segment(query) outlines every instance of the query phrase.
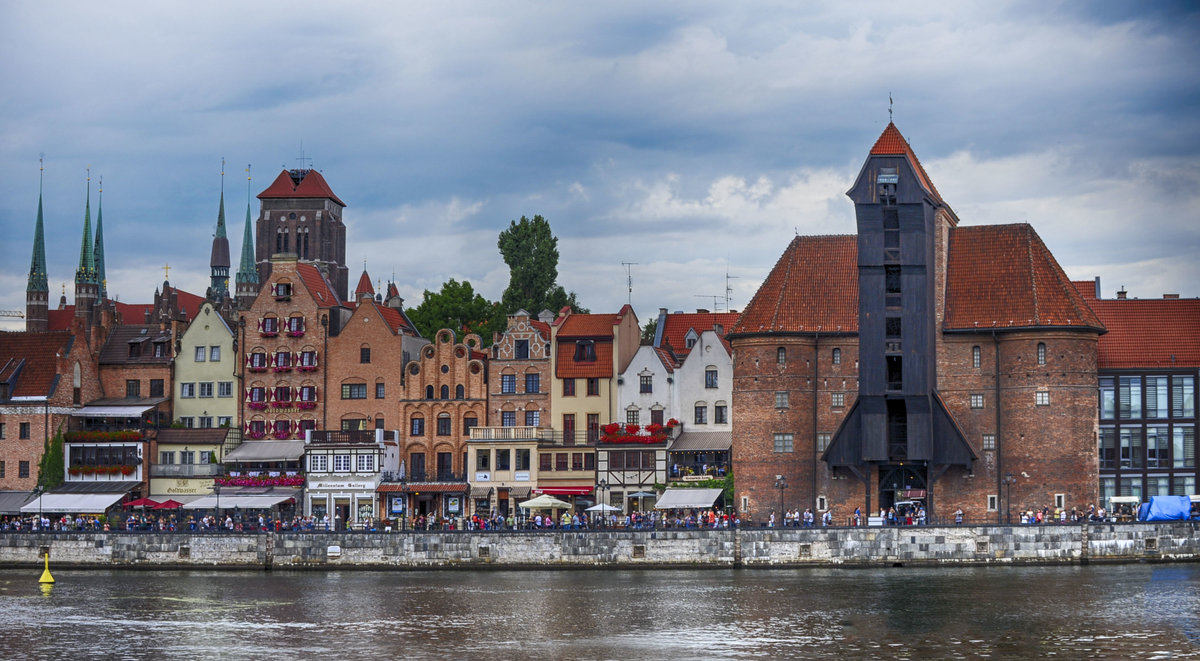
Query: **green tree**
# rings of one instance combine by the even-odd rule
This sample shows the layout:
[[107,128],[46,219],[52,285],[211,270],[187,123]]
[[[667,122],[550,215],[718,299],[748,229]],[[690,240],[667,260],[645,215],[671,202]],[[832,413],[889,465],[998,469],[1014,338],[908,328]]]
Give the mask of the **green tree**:
[[653,345],[656,333],[657,325],[657,316],[647,321],[642,330],[640,345]]
[[519,221],[511,221],[509,228],[501,232],[498,239],[498,247],[505,262],[510,267],[510,283],[502,295],[501,307],[507,314],[522,308],[534,316],[545,309],[556,313],[565,306],[570,306],[575,313],[588,313],[579,305],[575,292],[568,292],[556,283],[559,254],[557,247],[557,238],[552,233],[549,222],[540,215],[535,215],[532,220],[522,215]]
[[432,339],[440,329],[447,328],[452,330],[460,337],[466,333],[478,333],[485,345],[490,345],[493,331],[504,329],[506,321],[497,304],[489,301],[476,292],[468,281],[459,282],[452,279],[443,284],[439,292],[424,291],[422,303],[405,311],[424,338]]
[[47,490],[52,489],[62,484],[65,480],[64,469],[64,458],[63,437],[61,431],[57,431],[44,445],[43,455],[39,464],[37,484]]

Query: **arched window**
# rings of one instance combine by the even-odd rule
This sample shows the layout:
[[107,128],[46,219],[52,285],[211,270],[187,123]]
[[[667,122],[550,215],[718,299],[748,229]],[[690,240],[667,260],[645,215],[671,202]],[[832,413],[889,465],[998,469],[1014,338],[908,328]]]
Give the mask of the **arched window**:
[[445,400],[449,399],[449,385],[442,385],[440,389],[440,399]]
[[425,391],[425,399],[430,400],[434,399],[434,387],[431,385],[427,385]]
[[1037,359],[1038,365],[1046,365],[1046,344],[1040,341],[1037,345]]
[[972,346],[972,367],[977,369],[981,367],[981,348],[978,346]]
[[455,399],[460,400],[465,399],[465,390],[463,385],[459,384],[460,385],[456,385],[455,392]]
[[835,365],[841,365],[841,352],[840,348],[834,348],[832,351],[832,363]]
[[777,350],[777,364],[786,364],[786,349],[783,347],[779,347]]

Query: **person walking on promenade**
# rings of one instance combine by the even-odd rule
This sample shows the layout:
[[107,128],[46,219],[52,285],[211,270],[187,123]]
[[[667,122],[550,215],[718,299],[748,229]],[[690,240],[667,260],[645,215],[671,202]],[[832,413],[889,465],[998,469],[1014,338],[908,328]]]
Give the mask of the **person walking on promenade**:
[[963,522],[963,512],[960,507],[955,511],[955,523],[960,526]]
[[771,510],[767,524],[767,528],[775,528],[775,512]]

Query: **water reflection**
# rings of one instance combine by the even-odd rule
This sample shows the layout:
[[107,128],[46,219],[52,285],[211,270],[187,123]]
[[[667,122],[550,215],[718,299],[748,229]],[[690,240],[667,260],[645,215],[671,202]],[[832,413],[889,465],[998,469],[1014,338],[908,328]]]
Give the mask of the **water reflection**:
[[584,658],[643,659],[851,657],[862,658],[1090,657],[1200,656],[1200,566],[1093,566],[1089,567],[829,570],[312,572],[54,571],[58,582],[44,594],[30,571],[0,571],[0,647],[7,658],[197,658],[260,659],[275,656],[361,658],[435,658],[458,657],[549,659]]

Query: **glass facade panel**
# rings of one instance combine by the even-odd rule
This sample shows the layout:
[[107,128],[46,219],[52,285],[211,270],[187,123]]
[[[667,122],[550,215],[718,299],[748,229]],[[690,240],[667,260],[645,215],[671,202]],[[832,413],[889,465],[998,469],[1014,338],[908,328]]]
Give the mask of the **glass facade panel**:
[[1145,417],[1149,419],[1166,419],[1168,415],[1168,378],[1164,376],[1148,376],[1145,380],[1145,392],[1146,396]]
[[1172,401],[1173,417],[1180,418],[1190,418],[1195,417],[1195,385],[1193,376],[1175,376],[1172,380]]
[[1173,445],[1173,467],[1178,468],[1192,468],[1196,467],[1195,458],[1195,425],[1182,425],[1176,424],[1174,428]]
[[1120,419],[1142,419],[1142,385],[1140,376],[1123,376],[1119,377],[1118,398]]
[[1115,392],[1114,379],[1111,377],[1102,377],[1099,379],[1100,403],[1100,415],[1101,419],[1113,419],[1115,416]]

